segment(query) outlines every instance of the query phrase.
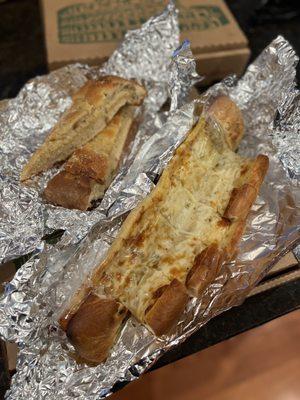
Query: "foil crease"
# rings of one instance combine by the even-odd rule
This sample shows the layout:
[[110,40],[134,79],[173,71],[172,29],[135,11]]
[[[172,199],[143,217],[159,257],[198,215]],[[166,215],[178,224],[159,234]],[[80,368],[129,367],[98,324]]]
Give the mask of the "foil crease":
[[196,62],[193,56],[192,52],[190,48],[190,43],[187,39],[174,51],[173,55],[175,62],[173,62],[169,72],[169,89],[171,101],[170,112],[172,112],[176,110],[186,103],[190,92],[191,87],[195,84],[199,82],[203,79],[197,74],[196,69]]
[[298,262],[300,262],[300,246],[297,246],[293,251],[294,254]]
[[[284,120],[290,113],[283,113],[280,128],[274,121],[279,110],[285,110],[285,101],[295,89],[295,66],[297,58],[289,43],[281,37],[277,37],[248,69],[239,82],[231,78],[211,88],[200,100],[205,109],[214,97],[222,93],[230,95],[242,109],[247,129],[240,151],[247,156],[254,156],[262,152],[270,157],[270,168],[257,200],[248,219],[246,230],[239,246],[239,254],[236,260],[224,266],[218,277],[207,289],[201,299],[191,299],[177,326],[169,336],[158,339],[132,317],[124,324],[119,338],[107,360],[96,368],[78,364],[69,356],[72,348],[57,323],[57,318],[69,298],[81,281],[105,255],[129,210],[148,194],[155,184],[156,179],[174,152],[198,117],[197,101],[182,104],[186,87],[179,82],[169,87],[183,87],[183,92],[174,90],[173,104],[181,104],[168,112],[157,115],[153,121],[146,120],[143,128],[152,127],[150,136],[142,135],[139,148],[130,155],[122,170],[110,187],[101,205],[103,217],[79,244],[67,244],[63,242],[39,252],[20,268],[12,282],[6,286],[6,292],[0,303],[0,333],[4,339],[16,341],[20,347],[17,369],[12,381],[12,386],[7,395],[7,399],[89,399],[94,400],[104,398],[112,393],[117,382],[129,382],[135,379],[154,363],[162,353],[181,342],[214,316],[231,307],[240,304],[252,288],[264,275],[273,263],[299,242],[298,226],[300,218],[295,205],[299,202],[299,188],[297,180],[290,177],[281,155],[280,147],[273,143],[276,129],[285,129]],[[179,63],[176,52],[171,68],[189,69],[191,63]],[[299,121],[290,119],[290,134],[299,130]],[[188,78],[192,83],[194,72],[192,68]],[[185,76],[185,70],[173,77]],[[287,136],[285,146],[292,145]]]
[[47,182],[59,169],[54,168],[37,179],[33,187],[26,187],[19,182],[20,171],[30,156],[42,143],[61,115],[72,104],[71,95],[89,79],[96,79],[106,74],[116,75],[126,78],[133,78],[144,84],[148,92],[142,111],[142,123],[132,146],[130,157],[132,158],[141,145],[153,132],[151,121],[155,120],[158,112],[167,99],[171,55],[179,45],[179,32],[176,8],[171,1],[165,11],[160,15],[151,18],[139,29],[128,32],[120,46],[101,68],[78,64],[66,66],[45,76],[37,77],[24,86],[16,98],[7,101],[0,109],[0,262],[2,262],[32,252],[41,246],[43,236],[59,229],[65,230],[64,243],[77,242],[84,236],[95,223],[105,217],[101,204],[91,211],[83,212],[76,210],[70,210],[46,204],[42,201],[41,194]]

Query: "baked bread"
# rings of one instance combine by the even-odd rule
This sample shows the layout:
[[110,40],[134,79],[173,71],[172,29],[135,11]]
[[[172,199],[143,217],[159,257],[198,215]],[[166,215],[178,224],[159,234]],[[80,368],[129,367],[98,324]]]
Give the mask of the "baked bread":
[[[111,348],[119,331],[122,322],[126,316],[126,309],[118,302],[113,299],[100,297],[94,294],[90,294],[85,301],[80,307],[70,322],[68,328],[68,334],[70,341],[74,344],[75,348],[80,348],[80,357],[85,361],[86,359],[90,363],[97,363],[107,357],[109,349]],[[90,318],[90,310],[93,309],[93,319]]]
[[67,208],[73,208],[81,210],[86,210],[91,207],[92,201],[102,198],[105,191],[111,182],[117,168],[123,152],[124,147],[132,129],[136,108],[133,106],[124,106],[113,118],[106,128],[100,132],[89,142],[81,148],[76,150],[65,164],[64,169],[52,178],[48,183],[44,191],[43,196],[47,202]]
[[236,150],[243,136],[244,132],[244,122],[241,111],[233,101],[228,97],[223,95],[216,98],[211,105],[208,110],[208,114],[212,115],[214,119],[218,122],[226,133],[227,133],[224,137],[228,145],[232,150]]
[[[125,305],[136,318],[147,325],[157,334],[166,333],[178,316],[180,307],[175,296],[173,301],[169,301],[168,325],[164,317],[165,330],[152,324],[155,306],[155,316],[161,316],[166,302],[161,303],[162,309],[156,305],[160,296],[167,296],[172,287],[176,286],[175,293],[182,291],[185,284],[190,295],[201,296],[204,288],[201,280],[198,285],[194,282],[198,269],[202,270],[202,265],[206,266],[205,258],[210,260],[209,265],[217,273],[222,261],[231,259],[241,234],[240,223],[244,226],[248,212],[257,195],[268,164],[266,156],[259,156],[254,160],[245,159],[225,146],[221,152],[216,150],[206,121],[203,117],[185,141],[178,149],[162,175],[156,187],[146,199],[128,216],[121,229],[105,260],[94,273],[92,280],[94,287],[102,286],[113,297]],[[204,284],[209,285],[210,280],[206,279]],[[175,307],[171,311],[171,304]],[[208,249],[211,254],[207,255]]]
[[83,146],[97,135],[101,131],[106,127],[116,113],[125,105],[140,105],[146,95],[145,89],[140,85],[133,81],[113,76],[107,76],[97,81],[88,81],[73,97],[73,104],[65,113],[46,139],[43,145],[37,149],[23,169],[19,180],[24,181],[37,174],[50,168],[55,164],[65,160],[77,149]]
[[[214,280],[223,262],[232,259],[245,226],[247,215],[256,197],[268,167],[268,157],[261,155],[254,160],[246,159],[233,152],[230,147],[235,147],[234,140],[230,146],[228,139],[220,140],[205,117],[201,117],[199,121],[176,151],[173,157],[164,171],[155,189],[132,211],[124,222],[118,236],[111,247],[104,261],[97,267],[78,293],[73,298],[61,317],[60,322],[79,354],[87,358],[84,349],[90,340],[89,331],[83,328],[88,325],[87,320],[95,320],[92,307],[84,320],[78,317],[76,310],[84,307],[86,295],[101,292],[100,298],[114,299],[158,336],[166,334],[179,319],[190,296],[200,297],[209,284]],[[240,136],[232,133],[227,122],[227,134],[238,140]],[[107,310],[97,308],[97,312],[104,316]],[[72,338],[78,334],[76,343]],[[99,357],[96,361],[100,362],[104,359]],[[79,333],[84,331],[84,337]]]
[[48,183],[44,191],[43,196],[47,202],[56,205],[71,209],[76,209],[84,211],[91,207],[93,201],[102,198],[105,191],[105,185],[99,183],[93,179],[86,176],[74,175],[66,171],[62,171],[54,176]]

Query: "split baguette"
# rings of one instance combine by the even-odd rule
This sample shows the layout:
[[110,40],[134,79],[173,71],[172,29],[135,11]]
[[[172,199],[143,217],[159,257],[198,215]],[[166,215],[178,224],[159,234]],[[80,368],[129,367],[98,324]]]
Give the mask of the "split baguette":
[[[240,141],[241,134],[230,131],[235,124],[225,123],[226,141],[221,147],[213,142],[214,132],[203,116],[176,151],[154,190],[126,219],[117,238],[111,247],[105,260],[96,268],[91,276],[72,300],[61,317],[60,323],[74,345],[77,352],[83,357],[98,362],[102,361],[108,353],[109,347],[101,353],[102,357],[87,355],[84,349],[93,338],[93,333],[83,329],[89,325],[87,321],[95,318],[92,307],[84,320],[75,312],[85,306],[86,294],[95,294],[101,288],[101,298],[113,299],[121,304],[158,336],[166,334],[179,319],[190,296],[199,297],[216,276],[223,262],[232,258],[245,226],[247,215],[256,197],[268,167],[268,158],[262,155],[253,160],[246,159],[234,153],[230,147],[235,148],[235,140]],[[107,311],[101,307],[96,311],[103,317]],[[221,116],[220,112],[218,122],[222,125]]]
[[111,182],[118,166],[127,140],[132,129],[136,107],[130,106],[124,106],[113,118],[106,128],[98,133],[91,141],[81,148],[76,150],[65,164],[63,170],[53,177],[48,183],[44,191],[43,195],[47,202],[67,208],[73,208],[81,210],[86,210],[91,207],[91,202],[103,197],[105,191]]
[[73,97],[73,104],[65,113],[46,139],[43,145],[37,149],[23,169],[19,180],[24,181],[41,172],[49,169],[55,164],[59,162],[64,161],[77,149],[83,146],[104,129],[118,111],[125,105],[140,105],[146,95],[145,89],[140,85],[133,81],[113,76],[107,76],[98,81],[88,81]]

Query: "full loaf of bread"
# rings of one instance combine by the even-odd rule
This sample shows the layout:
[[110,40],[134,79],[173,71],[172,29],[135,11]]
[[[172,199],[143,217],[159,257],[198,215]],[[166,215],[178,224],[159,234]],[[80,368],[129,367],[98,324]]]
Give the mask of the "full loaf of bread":
[[24,181],[37,174],[50,168],[56,163],[66,160],[76,149],[80,148],[90,141],[101,131],[106,127],[117,112],[125,105],[140,105],[146,95],[145,89],[140,85],[133,81],[113,76],[107,76],[97,81],[88,81],[73,97],[73,104],[65,113],[46,139],[43,145],[37,149],[23,169],[19,180]]
[[[115,337],[123,319],[119,317],[119,306],[123,307],[149,328],[157,336],[168,333],[181,316],[190,296],[200,297],[219,272],[223,262],[232,258],[244,229],[248,213],[256,197],[268,167],[268,157],[260,155],[254,160],[241,157],[232,150],[241,137],[241,132],[231,131],[236,124],[231,119],[239,114],[234,111],[230,118],[218,108],[229,103],[231,112],[236,108],[228,98],[216,99],[220,106],[212,105],[209,113],[216,116],[219,124],[223,125],[226,135],[222,141],[209,123],[206,116],[202,116],[185,140],[178,148],[162,175],[155,189],[129,214],[105,259],[93,272],[73,298],[61,317],[60,322],[79,355],[92,362],[101,362],[107,355],[113,340],[108,345],[99,339],[104,328],[112,325],[110,339]],[[101,354],[90,345],[95,337],[94,331],[97,331],[98,346],[101,346]],[[116,304],[113,312],[108,315],[104,300]],[[96,304],[95,310],[87,305],[91,294]],[[96,324],[98,328],[89,329],[90,324]],[[122,307],[122,316],[126,315]],[[242,123],[236,125],[241,129]]]

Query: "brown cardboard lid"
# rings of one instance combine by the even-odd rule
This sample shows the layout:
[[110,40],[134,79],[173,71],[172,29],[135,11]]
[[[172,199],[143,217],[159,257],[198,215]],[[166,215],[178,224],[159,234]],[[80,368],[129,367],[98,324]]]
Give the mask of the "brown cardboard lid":
[[[203,1],[184,0],[184,5],[187,10],[194,9],[199,9],[198,20],[201,27],[200,21],[202,21],[203,29],[187,29],[180,23],[182,39],[186,38],[190,40],[192,49],[195,54],[200,53],[210,53],[223,50],[247,48],[248,41],[226,4],[223,0]],[[183,18],[185,18],[185,12],[183,8]],[[191,23],[190,28],[194,27]]]
[[[168,2],[163,0],[41,0],[44,18],[48,63],[53,63],[79,60],[104,59],[110,55],[124,36],[126,31],[137,28],[150,17],[161,12]],[[180,11],[179,18],[182,39],[190,39],[194,53],[211,52],[219,50],[243,48],[247,47],[247,40],[225,3],[221,0],[181,0],[176,2]]]

